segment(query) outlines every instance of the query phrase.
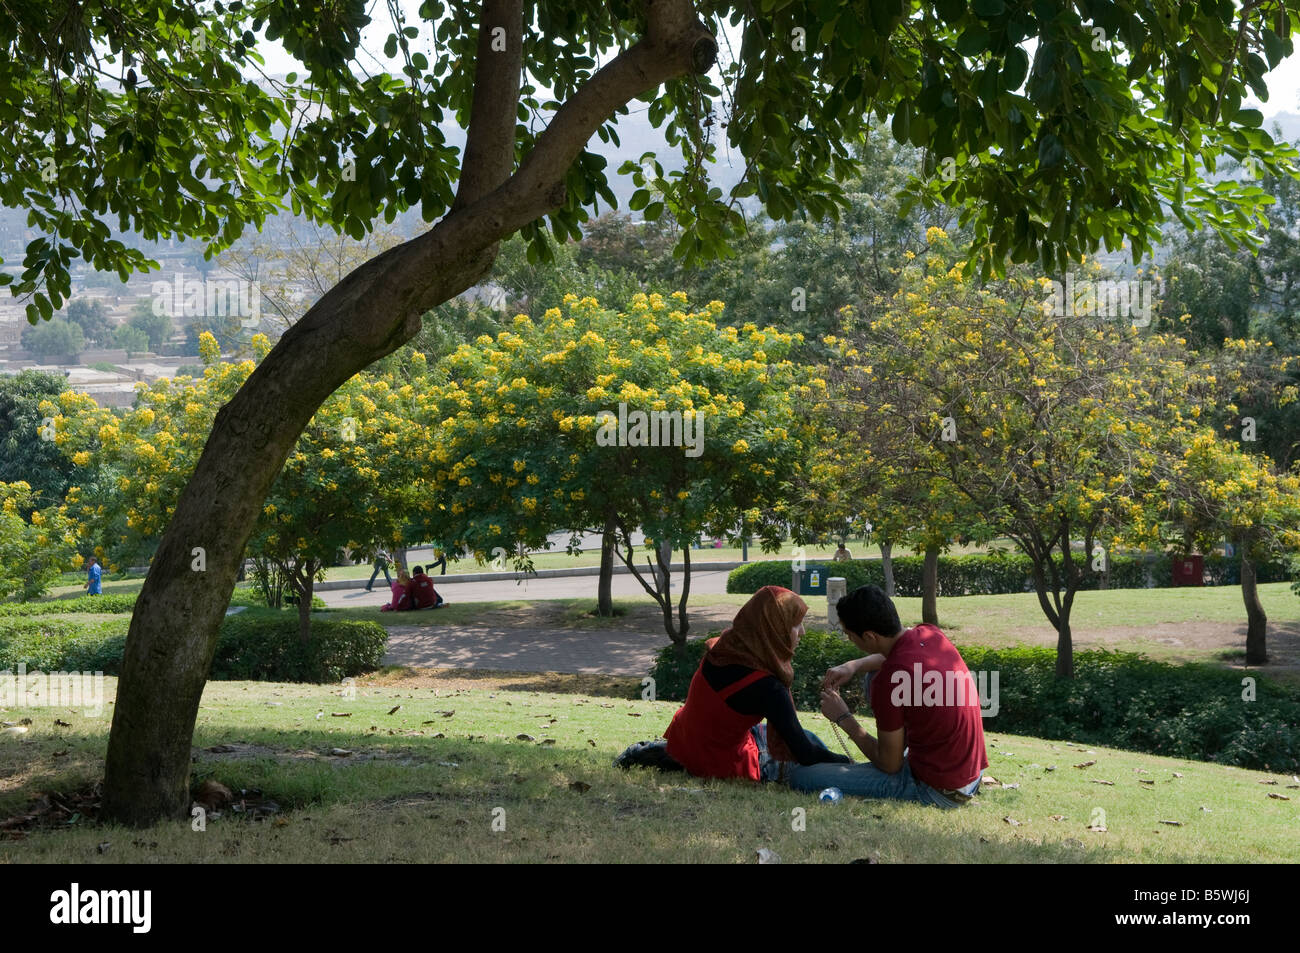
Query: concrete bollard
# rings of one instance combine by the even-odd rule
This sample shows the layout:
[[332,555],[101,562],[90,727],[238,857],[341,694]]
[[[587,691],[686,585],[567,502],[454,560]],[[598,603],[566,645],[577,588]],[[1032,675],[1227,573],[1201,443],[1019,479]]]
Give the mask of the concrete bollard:
[[836,605],[839,599],[847,595],[847,582],[845,577],[829,577],[827,583],[828,623],[831,630],[840,631],[838,616],[836,610]]

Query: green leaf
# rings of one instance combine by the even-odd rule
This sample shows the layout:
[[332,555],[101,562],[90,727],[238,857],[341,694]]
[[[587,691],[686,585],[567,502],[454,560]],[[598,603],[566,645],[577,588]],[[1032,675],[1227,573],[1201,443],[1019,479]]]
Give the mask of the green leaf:
[[1019,88],[1024,82],[1028,72],[1029,60],[1027,53],[1023,49],[1016,47],[1007,54],[1002,71],[1001,78],[1003,90],[1013,91]]
[[964,56],[976,56],[987,51],[989,46],[990,36],[989,32],[985,27],[977,25],[969,28],[961,34],[956,45],[957,52]]
[[1004,0],[974,0],[971,6],[974,13],[984,19],[991,19],[1000,15],[1006,10]]
[[898,104],[891,122],[891,130],[895,140],[901,143],[907,143],[909,139],[911,118],[911,109],[909,101],[905,100]]
[[1050,168],[1060,165],[1065,157],[1065,150],[1059,138],[1051,133],[1046,133],[1040,139],[1038,145],[1038,160],[1041,168]]

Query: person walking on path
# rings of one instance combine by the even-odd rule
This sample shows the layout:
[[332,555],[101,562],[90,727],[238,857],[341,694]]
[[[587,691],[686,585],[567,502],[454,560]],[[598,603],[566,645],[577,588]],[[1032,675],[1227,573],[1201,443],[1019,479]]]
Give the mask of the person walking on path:
[[392,584],[392,580],[389,570],[390,555],[385,551],[379,548],[376,552],[373,562],[374,569],[365,589],[365,591],[369,592],[373,591],[373,585],[378,574],[382,571],[385,577],[387,585],[391,588]]
[[90,556],[87,571],[87,581],[86,586],[89,595],[98,595],[102,594],[102,569],[95,556]]

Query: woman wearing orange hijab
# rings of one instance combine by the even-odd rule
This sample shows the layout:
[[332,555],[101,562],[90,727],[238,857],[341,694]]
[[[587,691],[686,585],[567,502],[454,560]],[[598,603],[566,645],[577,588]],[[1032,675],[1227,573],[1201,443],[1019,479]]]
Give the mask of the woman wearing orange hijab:
[[802,765],[849,762],[847,757],[830,752],[800,726],[790,693],[793,654],[804,631],[802,621],[809,607],[798,595],[782,587],[768,586],[759,590],[738,612],[732,624],[720,637],[710,640],[708,650],[691,683],[685,705],[677,711],[665,734],[668,755],[696,777],[741,777],[757,781],[765,772],[761,770],[759,721],[768,720],[767,745],[775,761],[796,761]]

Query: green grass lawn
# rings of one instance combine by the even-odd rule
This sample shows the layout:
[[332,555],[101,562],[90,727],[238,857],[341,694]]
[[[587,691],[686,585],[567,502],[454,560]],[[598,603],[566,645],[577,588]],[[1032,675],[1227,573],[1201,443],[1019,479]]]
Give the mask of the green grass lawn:
[[[885,862],[1288,862],[1300,855],[1300,791],[1291,777],[1063,742],[989,733],[990,775],[1009,787],[987,787],[975,803],[958,811],[852,798],[832,806],[788,789],[616,769],[609,762],[624,745],[660,734],[677,704],[634,700],[635,680],[473,673],[441,675],[389,672],[359,680],[352,698],[341,687],[227,682],[208,684],[196,727],[194,783],[214,778],[234,790],[258,789],[281,810],[259,821],[227,812],[198,833],[188,821],[167,822],[140,832],[85,820],[0,841],[0,862],[752,862],[762,846],[789,862],[838,862],[868,857]],[[97,719],[64,710],[9,711],[3,718],[32,717],[30,731],[20,739],[0,734],[0,819],[20,812],[42,791],[68,792],[101,777],[111,706]],[[824,719],[809,714],[803,720],[838,751]]]

